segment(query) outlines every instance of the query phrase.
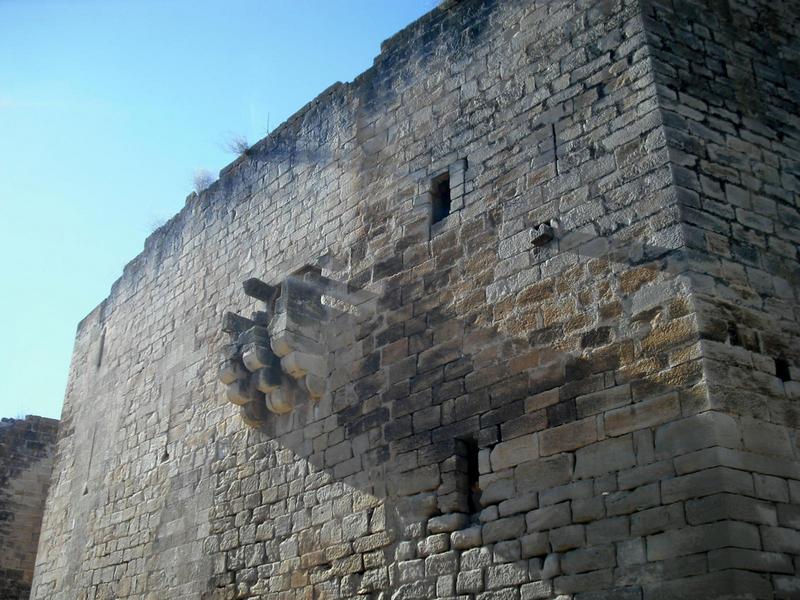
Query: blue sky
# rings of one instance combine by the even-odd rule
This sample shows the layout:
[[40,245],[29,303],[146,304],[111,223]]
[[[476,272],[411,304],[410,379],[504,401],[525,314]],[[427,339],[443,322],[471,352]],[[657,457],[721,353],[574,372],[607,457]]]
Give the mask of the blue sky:
[[215,173],[234,158],[223,146],[234,133],[256,141],[335,81],[349,81],[371,64],[383,40],[435,6],[437,0],[311,0],[279,1],[100,0],[94,1],[0,0],[0,307],[0,418],[34,414],[59,417],[76,326],[106,295],[125,264],[141,251],[146,235],[182,207],[196,169],[204,167]]

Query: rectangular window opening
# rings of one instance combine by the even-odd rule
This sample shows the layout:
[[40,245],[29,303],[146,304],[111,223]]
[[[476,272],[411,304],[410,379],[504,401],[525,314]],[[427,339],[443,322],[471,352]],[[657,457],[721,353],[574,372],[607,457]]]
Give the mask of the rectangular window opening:
[[451,212],[451,201],[450,182],[449,171],[434,179],[432,183],[432,188],[431,192],[432,196],[432,224],[438,223],[445,219]]
[[736,324],[732,322],[729,322],[728,327],[728,340],[731,345],[736,346],[742,346],[742,342]]
[[473,517],[482,510],[482,506],[480,501],[481,493],[479,475],[479,450],[477,442],[471,438],[458,438],[457,443],[457,449],[459,478],[461,482],[459,488],[464,495],[462,499],[462,504]]
[[480,499],[481,493],[479,478],[479,473],[478,446],[474,439],[465,440],[467,464],[468,498],[468,505],[470,514],[477,514],[481,509]]
[[787,382],[791,380],[790,367],[788,361],[784,358],[779,357],[774,359],[775,364],[776,376],[784,382]]

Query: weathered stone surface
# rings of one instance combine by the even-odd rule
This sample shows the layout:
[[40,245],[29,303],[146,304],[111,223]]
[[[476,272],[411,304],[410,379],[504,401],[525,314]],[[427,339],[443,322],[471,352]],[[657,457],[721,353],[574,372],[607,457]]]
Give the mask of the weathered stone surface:
[[538,441],[538,437],[536,433],[523,436],[498,444],[491,452],[491,466],[494,471],[499,471],[535,459],[539,456]]
[[478,526],[475,526],[457,531],[453,531],[451,535],[451,547],[457,550],[466,550],[480,546],[482,542],[482,528]]
[[[103,302],[79,326],[32,598],[38,600],[165,598],[333,598],[521,600],[527,598],[609,599],[791,597],[797,592],[800,469],[797,458],[800,388],[797,138],[796,21],[790,2],[741,2],[498,2],[463,0],[446,2],[385,42],[371,70],[348,84],[336,84],[222,171],[220,179],[151,237]],[[225,385],[242,408],[227,403]]]
[[545,489],[566,483],[572,478],[573,458],[567,454],[552,457],[539,459],[521,464],[514,469],[514,477],[518,493],[527,493]]
[[29,598],[35,563],[36,551],[54,459],[59,421],[30,415],[22,419],[1,419],[0,428],[0,597],[12,599]]
[[453,513],[432,518],[428,522],[428,529],[430,533],[434,534],[438,533],[453,532],[466,526],[469,522],[469,516],[462,513]]
[[631,435],[610,439],[593,444],[580,449],[576,453],[575,476],[582,478],[595,476],[631,467],[636,463],[636,459]]

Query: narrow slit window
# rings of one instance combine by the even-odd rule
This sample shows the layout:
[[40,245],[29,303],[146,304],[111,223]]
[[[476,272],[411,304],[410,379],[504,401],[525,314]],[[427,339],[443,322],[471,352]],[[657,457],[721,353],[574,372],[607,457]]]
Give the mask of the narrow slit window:
[[435,224],[445,219],[451,213],[451,196],[449,171],[434,179],[432,183],[432,224]]
[[730,344],[734,346],[742,346],[742,342],[739,333],[738,329],[735,323],[729,321],[728,328],[728,339]]
[[467,465],[468,496],[467,501],[470,514],[477,514],[481,509],[480,499],[481,491],[479,481],[479,471],[478,446],[476,442],[471,439],[464,440],[466,453]]
[[784,382],[787,382],[791,380],[790,369],[788,361],[784,358],[775,358],[775,366],[776,376]]

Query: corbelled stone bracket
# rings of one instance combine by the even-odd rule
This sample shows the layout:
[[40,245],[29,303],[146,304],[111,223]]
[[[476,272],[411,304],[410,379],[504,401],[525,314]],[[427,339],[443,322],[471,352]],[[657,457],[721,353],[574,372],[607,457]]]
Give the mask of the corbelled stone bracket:
[[291,412],[303,397],[316,401],[325,395],[329,374],[324,328],[335,310],[323,303],[323,297],[334,298],[358,315],[374,309],[374,295],[363,290],[350,289],[348,285],[323,277],[317,267],[304,266],[274,286],[254,278],[243,282],[245,294],[262,302],[265,309],[256,312],[249,319],[231,312],[224,314],[223,330],[230,335],[231,342],[223,347],[219,378],[226,387],[227,400],[241,407],[242,418],[249,426],[258,427],[268,419],[270,413],[282,415]]
[[529,230],[529,235],[532,246],[541,247],[550,243],[556,236],[559,226],[558,222],[554,219],[547,223],[542,223],[535,227]]

